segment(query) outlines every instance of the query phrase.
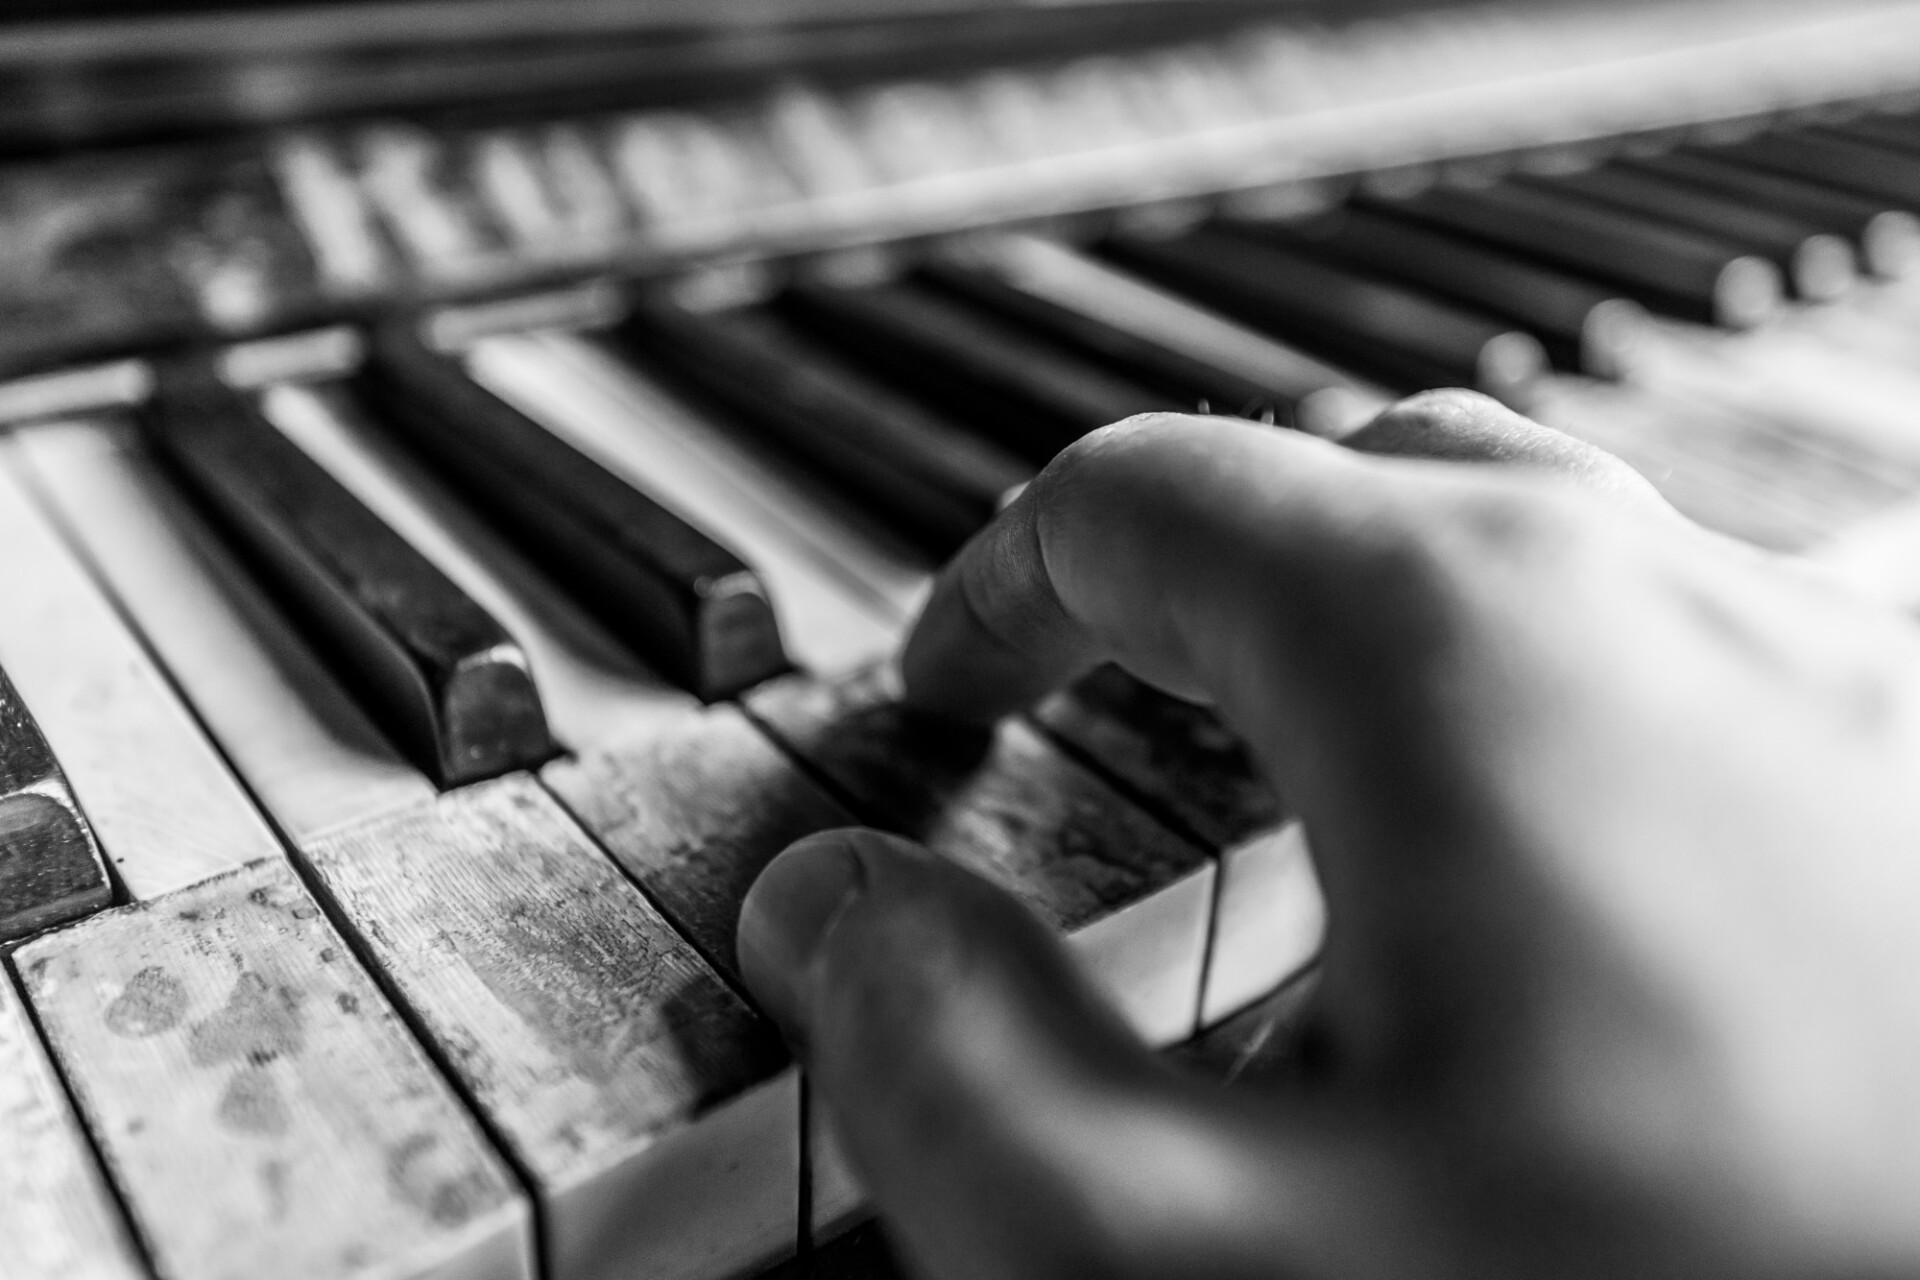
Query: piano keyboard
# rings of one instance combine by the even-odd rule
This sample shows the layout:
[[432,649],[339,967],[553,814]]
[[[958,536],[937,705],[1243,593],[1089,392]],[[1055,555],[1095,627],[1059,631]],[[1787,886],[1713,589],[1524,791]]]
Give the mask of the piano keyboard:
[[[1776,551],[1805,552],[1873,519],[1898,521],[1920,483],[1914,340],[1920,320],[1920,119],[1887,109],[1597,143],[1562,120],[1542,151],[1423,166],[1280,190],[1268,172],[1216,207],[1186,203],[1195,175],[1141,188],[1134,212],[774,263],[736,261],[650,282],[614,280],[114,365],[0,387],[0,583],[0,942],[0,1237],[5,1276],[732,1277],[765,1268],[857,1221],[864,1199],[794,1066],[743,991],[731,940],[738,903],[760,866],[801,834],[860,821],[907,833],[1008,887],[1060,930],[1144,1038],[1168,1046],[1210,1033],[1311,967],[1324,924],[1304,836],[1217,719],[1106,669],[991,732],[963,732],[905,711],[886,665],[942,560],[1063,446],[1130,413],[1198,410],[1339,438],[1404,391],[1472,384],[1627,458],[1696,520]],[[448,267],[469,250],[410,138],[383,134],[356,183],[330,186],[311,138],[281,151],[334,281]],[[687,180],[668,225],[720,248],[739,165],[654,122],[621,136]],[[528,235],[586,236],[619,222],[577,164],[564,220],[505,141],[473,153]],[[787,98],[775,124],[820,152],[818,102]],[[371,190],[383,233],[356,246],[329,216],[367,228]]]

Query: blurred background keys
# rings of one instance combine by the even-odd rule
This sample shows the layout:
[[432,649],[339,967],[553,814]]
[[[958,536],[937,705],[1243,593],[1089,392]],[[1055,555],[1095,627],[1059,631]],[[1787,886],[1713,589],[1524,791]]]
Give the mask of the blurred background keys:
[[1619,291],[1429,228],[1356,208],[1291,222],[1228,223],[1228,231],[1325,255],[1361,270],[1400,279],[1522,325],[1543,343],[1556,365],[1603,376],[1613,374],[1643,312]]
[[785,669],[788,665],[767,592],[753,570],[733,553],[474,381],[456,360],[427,348],[409,330],[394,328],[381,334],[359,382],[366,402],[379,419],[461,486],[467,497],[605,625],[664,675],[705,700],[724,698]]
[[1629,288],[1639,302],[1684,318],[1736,328],[1752,327],[1777,313],[1782,300],[1779,271],[1765,260],[1708,237],[1623,212],[1601,209],[1552,193],[1508,185],[1483,189],[1436,188],[1400,202],[1363,196],[1361,205],[1403,215]]
[[1766,207],[1673,183],[1653,175],[1603,168],[1549,177],[1518,175],[1516,180],[1525,186],[1573,195],[1601,204],[1714,236],[1769,259],[1778,266],[1799,297],[1819,302],[1841,297],[1857,282],[1855,259],[1851,246],[1841,237]]
[[992,442],[967,434],[927,405],[912,403],[783,319],[757,307],[703,314],[666,301],[645,301],[636,306],[629,328],[630,341],[662,355],[712,396],[724,402],[749,427],[836,487],[914,544],[940,557],[950,553],[987,521],[1008,489],[1030,478],[1034,466]]
[[1405,390],[1444,385],[1474,386],[1496,395],[1512,396],[1546,368],[1546,354],[1536,339],[1505,322],[1441,302],[1395,284],[1373,279],[1271,244],[1257,244],[1211,230],[1200,230],[1172,240],[1117,236],[1103,246],[1113,258],[1253,324],[1352,363]]
[[1090,431],[1138,413],[1192,409],[1009,327],[992,317],[910,281],[862,287],[803,286],[790,292],[783,303],[799,323],[846,351],[855,352],[863,365],[928,404],[951,405],[951,412],[1008,449],[1039,464]]
[[41,929],[74,920],[107,906],[113,893],[99,848],[47,741],[7,675],[0,670],[0,944],[21,938]]
[[195,370],[176,370],[165,380],[148,419],[159,448],[232,533],[244,552],[366,705],[371,715],[440,787],[451,787],[539,763],[555,751],[524,654],[499,624],[367,509],[264,417],[251,398]]
[[1715,152],[1680,151],[1649,156],[1624,156],[1612,162],[1614,168],[1685,183],[1751,207],[1766,209],[1845,236],[1856,246],[1861,266],[1878,277],[1899,278],[1920,267],[1920,219],[1895,202],[1851,191],[1817,185],[1792,176],[1741,164]]

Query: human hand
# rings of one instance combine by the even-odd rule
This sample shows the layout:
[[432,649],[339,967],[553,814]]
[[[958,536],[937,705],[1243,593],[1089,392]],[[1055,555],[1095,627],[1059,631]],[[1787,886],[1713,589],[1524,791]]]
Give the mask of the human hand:
[[858,1171],[910,1257],[931,1276],[1896,1275],[1920,1269],[1920,645],[1910,623],[1801,571],[1687,526],[1625,469],[1477,398],[1450,392],[1401,405],[1353,444],[1520,464],[1502,468],[1374,458],[1296,435],[1202,419],[1150,418],[1107,429],[1068,451],[946,571],[903,657],[907,695],[922,707],[980,720],[1009,712],[1102,660],[1219,709],[1305,822],[1330,910],[1318,1014],[1328,1051],[1324,1073],[1277,1096],[1217,1088],[1177,1074],[1138,1046],[1034,918],[997,889],[898,840],[866,832],[804,840],[772,864],[745,903],[738,950],[753,991],[796,1040]]

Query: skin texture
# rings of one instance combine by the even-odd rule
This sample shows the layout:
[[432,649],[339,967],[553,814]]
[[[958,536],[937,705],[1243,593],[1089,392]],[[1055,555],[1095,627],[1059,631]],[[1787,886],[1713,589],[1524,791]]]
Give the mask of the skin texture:
[[1306,823],[1332,920],[1316,1010],[1320,1071],[1276,1095],[1217,1088],[1177,1076],[1134,1043],[1036,921],[995,889],[901,841],[868,832],[811,836],[774,861],[745,903],[738,945],[749,983],[797,1044],[865,1182],[916,1266],[930,1276],[1884,1276],[1920,1274],[1920,631],[1890,609],[1686,524],[1624,465],[1463,392],[1405,401],[1341,445],[1216,420],[1153,416],[1108,427],[1066,452],[946,570],[902,657],[909,699],[971,721],[1008,713],[1104,659],[1220,709]]

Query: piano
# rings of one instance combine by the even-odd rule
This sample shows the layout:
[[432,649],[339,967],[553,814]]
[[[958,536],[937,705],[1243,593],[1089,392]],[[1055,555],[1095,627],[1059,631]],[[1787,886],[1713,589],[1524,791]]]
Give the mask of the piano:
[[0,1272],[10,1280],[424,1277],[499,1280],[891,1274],[831,1122],[741,985],[731,940],[739,900],[760,866],[800,834],[859,821],[911,834],[1010,888],[1061,930],[1141,1035],[1203,1071],[1242,1075],[1278,1067],[1324,927],[1305,834],[1214,717],[1106,669],[991,731],[963,732],[904,711],[886,664],[939,564],[1064,444],[1130,413],[1184,409],[1337,438],[1403,392],[1472,385],[1633,462],[1693,519],[1772,551],[1858,565],[1913,523],[1920,455],[1920,5],[1909,3],[1254,3],[1232,0],[597,1],[16,5],[0,41],[0,1033]]

